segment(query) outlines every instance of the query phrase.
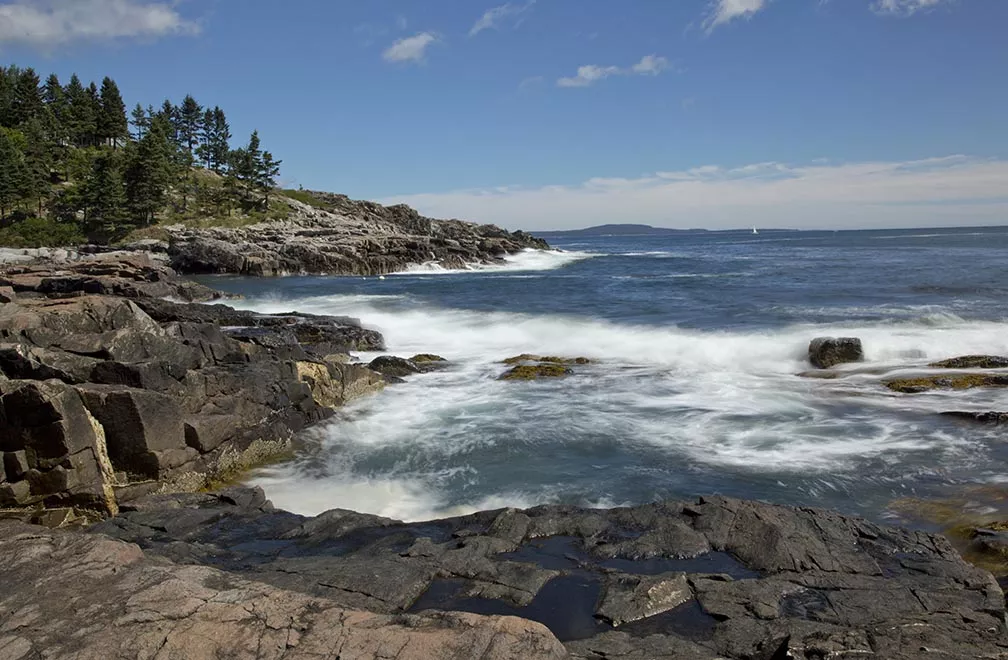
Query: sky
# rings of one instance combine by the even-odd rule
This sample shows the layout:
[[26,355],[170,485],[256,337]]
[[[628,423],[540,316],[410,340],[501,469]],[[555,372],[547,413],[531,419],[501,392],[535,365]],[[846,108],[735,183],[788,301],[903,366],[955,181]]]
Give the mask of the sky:
[[265,148],[282,160],[282,184],[413,206],[432,217],[453,217],[533,230],[564,229],[616,222],[717,229],[744,227],[833,228],[1008,225],[1008,0],[428,0],[0,0],[0,61],[87,80],[115,78],[128,105],[179,101],[188,93],[227,112],[237,144],[258,128]]

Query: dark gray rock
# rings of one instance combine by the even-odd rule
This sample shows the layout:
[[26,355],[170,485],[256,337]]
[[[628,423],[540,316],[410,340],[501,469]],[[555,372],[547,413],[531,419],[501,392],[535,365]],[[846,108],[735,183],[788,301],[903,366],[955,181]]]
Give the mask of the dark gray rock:
[[400,357],[385,355],[374,359],[368,366],[371,370],[379,373],[386,377],[391,378],[400,379],[406,376],[421,373],[421,369],[417,365],[410,361]]
[[860,361],[864,359],[864,353],[860,338],[837,338],[821,337],[812,340],[809,345],[808,358],[812,365],[820,369],[827,369],[840,364]]
[[930,364],[929,366],[933,368],[962,369],[993,369],[1008,368],[1008,357],[979,355],[971,355],[948,359]]
[[947,411],[940,414],[944,416],[982,424],[993,425],[997,425],[1008,424],[1008,413],[1004,412],[980,412],[958,411]]
[[[162,495],[158,502],[137,501],[137,512],[127,511],[93,528],[93,532],[143,544],[146,552],[188,564],[209,565],[277,587],[311,595],[342,607],[361,608],[383,614],[453,610],[514,615],[545,623],[578,658],[676,658],[875,657],[899,660],[919,657],[923,646],[940,658],[998,657],[1007,652],[1004,596],[993,576],[963,562],[943,537],[882,526],[822,510],[773,506],[718,497],[691,503],[670,502],[605,511],[556,506],[483,512],[460,518],[409,524],[338,509],[309,520],[263,507],[260,491],[243,496],[231,490],[225,498],[203,495],[189,501]],[[626,542],[645,537],[649,540],[635,545]]]

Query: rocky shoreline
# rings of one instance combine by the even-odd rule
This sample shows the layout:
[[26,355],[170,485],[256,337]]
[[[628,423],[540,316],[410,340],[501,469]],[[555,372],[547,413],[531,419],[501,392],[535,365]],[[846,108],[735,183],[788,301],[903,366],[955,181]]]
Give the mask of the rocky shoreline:
[[[408,524],[342,509],[307,518],[274,509],[260,489],[222,486],[249,467],[288,455],[297,432],[332,415],[347,401],[379,390],[400,377],[441,366],[439,356],[383,357],[366,364],[353,360],[353,351],[384,351],[383,337],[354,319],[297,314],[264,315],[236,310],[217,292],[183,279],[151,254],[87,256],[59,263],[20,263],[0,267],[0,505],[7,508],[0,517],[0,658],[585,658],[598,659],[693,658],[995,658],[1008,656],[1004,594],[992,574],[966,563],[943,536],[888,527],[822,510],[777,506],[718,497],[603,510],[556,506],[488,511],[453,519]],[[506,361],[514,378],[563,377],[587,359],[520,355]],[[860,341],[823,339],[812,343],[809,360],[825,369],[859,359]],[[971,368],[981,363],[973,359],[945,368]]]
[[529,249],[550,249],[546,242],[522,231],[510,232],[493,225],[482,225],[456,220],[428,219],[406,205],[385,206],[372,202],[351,200],[343,195],[303,191],[310,204],[286,197],[281,199],[291,208],[286,219],[237,228],[188,228],[181,225],[162,227],[166,239],[143,241],[129,245],[131,249],[151,250],[166,253],[174,270],[188,274],[228,274],[258,276],[273,276],[291,274],[316,274],[373,276],[399,272],[421,265],[447,269],[464,269],[475,265],[503,263],[504,257]]

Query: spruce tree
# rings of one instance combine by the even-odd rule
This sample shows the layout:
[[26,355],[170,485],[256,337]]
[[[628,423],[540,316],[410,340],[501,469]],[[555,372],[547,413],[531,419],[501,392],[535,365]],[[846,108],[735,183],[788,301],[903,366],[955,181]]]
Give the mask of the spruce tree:
[[89,236],[105,240],[121,232],[126,215],[126,196],[122,175],[119,169],[117,156],[112,152],[106,150],[98,154],[94,161],[92,170],[85,184],[83,197],[85,209],[85,229]]
[[38,117],[43,106],[42,95],[39,77],[31,67],[19,71],[17,78],[13,99],[13,124],[17,126],[25,123],[34,117]]
[[131,112],[131,122],[134,128],[134,139],[138,141],[142,139],[146,133],[150,123],[150,117],[139,102]]
[[270,152],[266,151],[262,155],[257,174],[257,185],[264,194],[264,210],[268,210],[269,206],[269,194],[276,186],[276,178],[279,174],[282,161],[274,159]]
[[180,143],[190,156],[194,154],[199,138],[203,121],[203,109],[197,101],[191,95],[187,95],[178,110],[180,137]]
[[51,181],[51,175],[53,163],[52,145],[47,139],[46,133],[42,120],[33,117],[24,126],[25,145],[24,152],[24,166],[21,189],[21,195],[25,198],[37,202],[38,214],[42,216],[44,199],[50,194],[52,186]]
[[213,111],[213,122],[212,140],[210,144],[210,150],[211,168],[220,174],[227,163],[230,150],[230,141],[232,137],[229,126],[224,111],[219,107],[215,107]]
[[23,187],[24,161],[23,154],[14,140],[10,129],[0,127],[0,219],[5,219],[8,210],[12,209],[15,203],[20,197],[20,193]]
[[16,85],[16,79],[6,67],[0,66],[0,127],[5,127],[9,128],[14,126],[14,115],[13,111],[14,103],[14,93]]
[[103,111],[100,92],[95,82],[92,81],[87,90],[87,96],[89,111],[89,121],[87,125],[88,134],[86,144],[89,146],[98,146],[102,139],[100,132],[100,126]]
[[212,162],[210,146],[213,140],[213,132],[214,128],[213,119],[213,111],[208,108],[204,111],[199,136],[199,145],[196,150],[196,154],[198,158],[208,170],[211,169]]
[[102,83],[100,94],[101,107],[98,124],[98,133],[102,141],[111,141],[114,150],[116,148],[120,139],[125,138],[128,134],[128,126],[125,106],[118,86],[111,78],[105,77]]
[[163,117],[155,117],[151,122],[150,128],[131,152],[125,174],[127,205],[133,217],[138,218],[145,227],[154,223],[156,213],[164,206],[165,197],[171,174],[171,156],[172,146],[168,138],[170,126]]

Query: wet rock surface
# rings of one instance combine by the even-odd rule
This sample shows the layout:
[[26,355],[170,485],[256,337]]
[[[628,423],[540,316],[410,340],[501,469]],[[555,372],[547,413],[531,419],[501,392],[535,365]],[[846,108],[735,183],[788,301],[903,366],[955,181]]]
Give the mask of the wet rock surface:
[[401,271],[415,265],[431,263],[444,268],[459,269],[475,264],[500,263],[506,255],[529,249],[549,249],[546,242],[521,231],[511,232],[492,225],[481,225],[455,220],[435,220],[421,216],[412,208],[402,205],[386,207],[372,202],[356,201],[341,195],[304,191],[314,199],[312,205],[284,197],[291,210],[287,219],[240,228],[188,229],[180,225],[165,228],[170,237],[167,252],[173,267],[184,273],[224,273],[266,276],[303,273],[341,275],[378,275]]
[[67,262],[50,267],[17,265],[0,268],[0,278],[18,293],[0,305],[0,445],[5,469],[0,474],[0,506],[76,506],[107,514],[116,512],[118,503],[157,489],[196,490],[289,451],[293,434],[327,417],[347,401],[383,388],[382,375],[349,361],[348,351],[381,349],[384,338],[353,319],[292,314],[259,315],[225,306],[170,302],[154,296],[195,299],[218,294],[177,277],[169,268],[134,255]]
[[928,366],[934,368],[961,369],[995,369],[1008,368],[1008,357],[980,355],[973,355],[969,356],[963,356],[932,363]]
[[796,657],[959,658],[1000,657],[1007,652],[1004,595],[991,574],[964,563],[943,537],[885,527],[822,510],[782,507],[717,497],[692,503],[670,502],[606,511],[557,506],[483,512],[459,518],[408,524],[340,509],[308,519],[274,509],[258,489],[233,489],[216,494],[164,495],[140,499],[117,516],[90,528],[92,534],[138,544],[149,557],[163,557],[179,565],[210,567],[236,580],[248,580],[352,610],[431,617],[435,611],[452,610],[492,616],[513,615],[543,623],[577,658],[757,658]]
[[384,615],[341,607],[329,599],[316,598],[206,566],[178,565],[145,555],[138,546],[99,535],[49,530],[0,520],[0,579],[5,587],[0,597],[0,657],[11,660],[40,658],[86,660],[132,660],[138,658],[172,658],[195,660],[222,658],[275,660],[302,658],[315,659],[368,660],[376,658],[431,659],[484,658],[494,660],[515,658],[556,659],[567,657],[564,647],[541,624],[509,617],[484,617],[463,613],[444,613]]
[[894,391],[906,394],[917,394],[933,390],[963,390],[975,388],[1001,388],[1008,387],[1008,374],[993,374],[972,372],[968,373],[941,375],[925,375],[916,377],[891,379],[884,382],[885,386]]
[[828,369],[839,364],[861,361],[865,358],[861,340],[857,338],[844,338],[820,337],[812,340],[809,345],[808,354],[809,362],[818,369]]

